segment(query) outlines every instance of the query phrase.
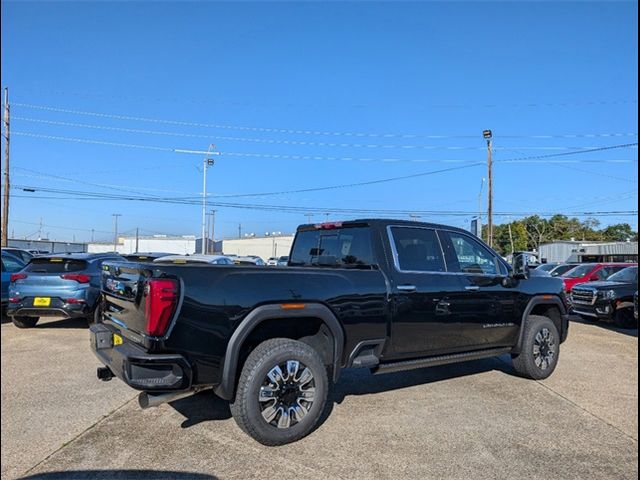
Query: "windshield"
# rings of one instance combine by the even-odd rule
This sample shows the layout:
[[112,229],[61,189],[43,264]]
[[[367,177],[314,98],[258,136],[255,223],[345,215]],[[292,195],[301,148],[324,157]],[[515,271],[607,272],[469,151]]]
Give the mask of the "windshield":
[[542,264],[535,269],[542,271],[546,271],[548,272],[554,269],[558,265],[552,264]]
[[551,276],[558,276],[563,274],[576,267],[576,265],[570,264],[566,264],[564,265],[560,265],[556,267],[550,272]]
[[638,279],[638,267],[628,267],[614,274],[607,278],[607,281],[619,282],[624,283],[637,283]]
[[581,278],[585,276],[592,271],[595,266],[594,264],[585,264],[576,267],[562,275],[563,277],[568,278]]
[[320,230],[310,230],[298,232],[293,247],[289,264],[293,266],[323,266],[346,267],[370,267],[373,263],[373,258],[371,246],[370,229],[366,227],[345,227],[347,228]]
[[84,260],[61,258],[36,258],[31,259],[31,260],[24,270],[25,272],[42,273],[60,273],[75,272],[85,270],[87,266],[87,262]]

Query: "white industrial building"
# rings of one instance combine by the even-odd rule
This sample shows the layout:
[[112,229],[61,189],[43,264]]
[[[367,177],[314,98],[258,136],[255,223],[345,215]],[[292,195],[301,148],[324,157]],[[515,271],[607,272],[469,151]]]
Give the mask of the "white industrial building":
[[[191,235],[179,236],[155,235],[151,236],[130,237],[128,236],[119,237],[116,247],[116,251],[123,254],[128,254],[138,252],[163,252],[175,254],[187,254],[200,253],[201,245],[201,239]],[[92,242],[87,245],[87,251],[94,253],[110,252],[114,251],[114,246],[113,242],[105,243],[100,243]],[[208,239],[209,245],[209,251],[213,253],[215,243]]]
[[[208,253],[217,253],[232,254],[240,256],[256,255],[266,260],[271,257],[288,256],[295,236],[291,235],[270,235],[265,237],[247,236],[242,238],[230,239],[214,242],[208,239]],[[192,254],[201,252],[201,239],[191,235],[179,236],[154,235],[156,236],[142,236],[138,237],[120,236],[115,251],[124,254],[139,252],[163,252],[175,254]],[[92,253],[113,252],[114,248],[114,242],[92,242],[87,245],[87,251]]]
[[544,261],[551,263],[574,262],[637,262],[638,258],[638,242],[605,242],[583,241],[556,241],[548,243],[541,244],[539,248],[540,258]]
[[271,235],[273,236],[255,237],[249,237],[234,239],[224,239],[222,242],[222,250],[224,254],[234,254],[239,256],[254,255],[260,256],[264,260],[273,257],[288,256],[292,246],[294,237],[293,235]]

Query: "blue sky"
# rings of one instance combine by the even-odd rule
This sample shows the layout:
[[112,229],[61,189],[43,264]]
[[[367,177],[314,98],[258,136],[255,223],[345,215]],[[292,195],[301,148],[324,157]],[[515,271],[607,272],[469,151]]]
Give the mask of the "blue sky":
[[[620,2],[376,3],[237,3],[13,2],[2,2],[2,85],[10,87],[12,185],[36,188],[36,192],[12,191],[10,230],[18,237],[35,234],[41,217],[50,238],[83,240],[112,238],[113,213],[120,213],[120,230],[130,233],[138,226],[142,233],[199,234],[200,205],[92,199],[76,193],[194,199],[201,193],[203,155],[176,153],[174,149],[206,150],[212,142],[221,153],[209,173],[209,200],[217,211],[216,235],[235,236],[240,222],[243,232],[292,231],[312,211],[314,221],[370,216],[407,216],[407,211],[428,212],[421,219],[467,227],[472,214],[479,209],[479,193],[486,166],[486,149],[481,130],[493,129],[497,223],[523,214],[637,210],[638,147],[542,158],[528,158],[638,142],[637,4]],[[357,183],[451,168],[458,170],[390,182],[327,190],[246,197],[228,195],[283,192]],[[637,216],[599,217],[603,224],[627,221],[637,228]],[[229,203],[254,208],[230,208]]]

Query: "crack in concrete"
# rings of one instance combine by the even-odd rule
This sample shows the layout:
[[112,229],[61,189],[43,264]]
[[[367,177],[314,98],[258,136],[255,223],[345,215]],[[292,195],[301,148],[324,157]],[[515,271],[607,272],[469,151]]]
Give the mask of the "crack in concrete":
[[23,477],[27,475],[38,467],[46,462],[59,452],[79,439],[91,430],[125,407],[138,397],[136,395],[122,404],[106,414],[81,432],[68,441],[62,444],[51,453],[21,474],[20,477]]
[[[551,387],[545,384],[540,381],[536,380],[535,383],[549,391],[573,406],[578,409],[586,413],[599,421],[612,428],[626,437],[635,443],[638,443],[638,439],[630,435],[623,430],[609,422],[603,418],[592,412],[559,392],[555,390]],[[507,365],[511,366],[511,364],[503,359],[499,357],[497,357],[499,361]]]

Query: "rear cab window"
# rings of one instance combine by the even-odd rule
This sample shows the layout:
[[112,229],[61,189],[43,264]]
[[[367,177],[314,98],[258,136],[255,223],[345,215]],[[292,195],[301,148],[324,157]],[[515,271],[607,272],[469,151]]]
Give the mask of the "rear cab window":
[[52,258],[33,258],[24,270],[25,272],[40,273],[53,273],[51,274],[65,273],[82,271],[87,268],[87,261],[83,260],[75,259],[51,257]]
[[374,264],[370,228],[363,226],[346,226],[342,228],[322,228],[298,230],[289,261],[289,266],[320,266],[350,268],[372,268]]

